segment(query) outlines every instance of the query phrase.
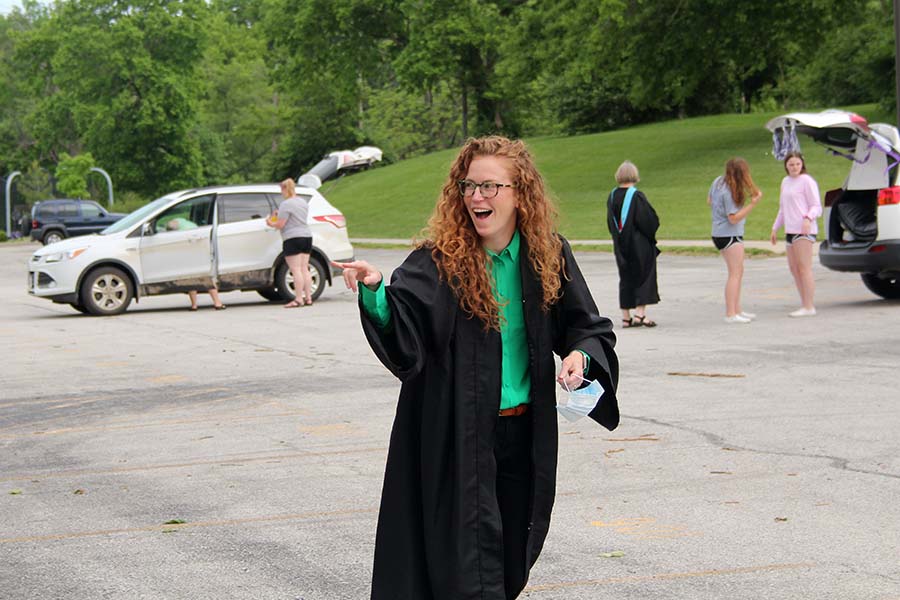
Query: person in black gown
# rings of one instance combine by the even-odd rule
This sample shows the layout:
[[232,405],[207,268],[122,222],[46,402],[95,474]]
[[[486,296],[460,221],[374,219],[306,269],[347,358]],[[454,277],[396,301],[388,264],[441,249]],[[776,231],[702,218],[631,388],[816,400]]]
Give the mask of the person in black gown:
[[[646,306],[658,303],[660,299],[658,294],[656,260],[659,253],[656,243],[656,233],[659,227],[658,217],[644,194],[635,188],[640,176],[637,167],[629,161],[624,161],[617,170],[615,176],[618,187],[610,193],[607,203],[607,225],[612,238],[619,275],[619,301],[622,312],[623,327],[654,327],[658,324],[647,317]],[[635,312],[632,318],[631,309]]]
[[[556,233],[555,211],[524,142],[494,136],[468,140],[451,167],[426,231],[427,237],[392,274],[390,285],[385,285],[381,272],[365,261],[337,263],[349,288],[358,291],[363,330],[376,356],[402,383],[388,454],[376,537],[371,599],[376,600],[510,600],[520,595],[547,536],[555,491],[558,437],[555,385],[578,387],[596,379],[604,389],[588,416],[611,431],[620,422],[616,394],[618,367],[611,321],[600,316],[567,241]],[[554,353],[563,360],[557,372]]]

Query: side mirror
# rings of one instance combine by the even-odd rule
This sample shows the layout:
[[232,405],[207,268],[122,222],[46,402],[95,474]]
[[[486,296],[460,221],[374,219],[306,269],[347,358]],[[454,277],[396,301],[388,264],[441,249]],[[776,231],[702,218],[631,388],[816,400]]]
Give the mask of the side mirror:
[[151,236],[155,234],[153,228],[152,223],[149,222],[142,224],[141,233],[142,236]]

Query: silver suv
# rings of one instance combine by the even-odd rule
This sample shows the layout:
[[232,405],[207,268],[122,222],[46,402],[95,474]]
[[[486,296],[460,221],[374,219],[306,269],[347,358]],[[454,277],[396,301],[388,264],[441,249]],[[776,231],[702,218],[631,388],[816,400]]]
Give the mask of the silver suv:
[[[292,276],[282,256],[280,232],[265,225],[265,219],[282,200],[278,184],[207,187],[176,192],[160,198],[131,213],[98,234],[69,239],[43,247],[32,255],[28,265],[28,293],[59,303],[67,303],[77,310],[94,315],[114,315],[124,312],[132,300],[147,296],[210,289],[214,284],[222,291],[256,291],[266,299],[288,301],[294,297]],[[313,245],[310,262],[313,284],[312,297],[317,299],[332,281],[331,260],[346,261],[353,259],[354,251],[348,237],[344,216],[315,189],[298,186],[296,194],[310,198],[309,223],[313,233]],[[190,222],[190,227],[173,228],[168,225],[177,219],[179,223]]]

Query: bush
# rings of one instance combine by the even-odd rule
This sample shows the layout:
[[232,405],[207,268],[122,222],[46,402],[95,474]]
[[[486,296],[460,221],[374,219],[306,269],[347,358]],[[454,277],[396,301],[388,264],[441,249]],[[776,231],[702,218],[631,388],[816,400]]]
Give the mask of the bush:
[[0,230],[0,242],[5,242],[9,239],[7,234],[5,230]]
[[117,194],[114,199],[112,211],[122,213],[129,213],[141,207],[149,201],[142,196],[132,191],[124,191]]

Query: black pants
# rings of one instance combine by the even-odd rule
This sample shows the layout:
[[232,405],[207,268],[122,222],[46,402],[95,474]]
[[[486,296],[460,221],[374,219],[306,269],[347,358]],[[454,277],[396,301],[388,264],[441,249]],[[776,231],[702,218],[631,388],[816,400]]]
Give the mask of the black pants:
[[498,417],[494,450],[497,467],[496,493],[502,520],[505,588],[508,600],[516,598],[525,586],[528,576],[525,554],[529,531],[532,482],[532,416],[530,412],[518,416]]

